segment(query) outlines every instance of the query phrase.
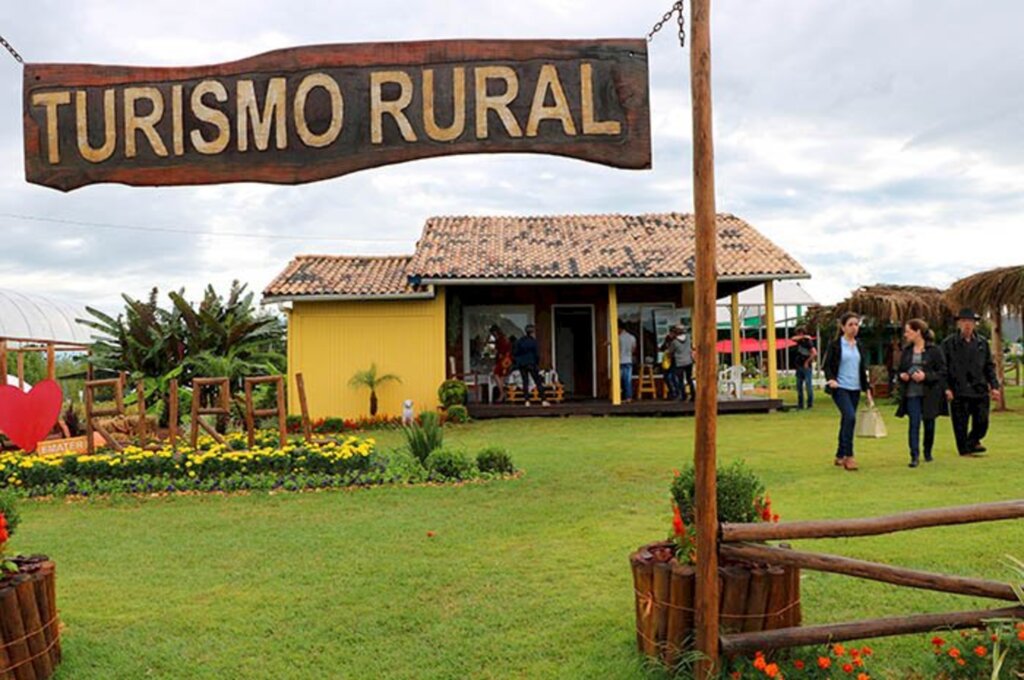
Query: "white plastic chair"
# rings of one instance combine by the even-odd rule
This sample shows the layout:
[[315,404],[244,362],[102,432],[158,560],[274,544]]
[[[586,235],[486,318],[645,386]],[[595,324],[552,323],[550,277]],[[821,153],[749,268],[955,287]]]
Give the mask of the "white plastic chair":
[[743,381],[744,367],[741,365],[733,365],[722,369],[718,376],[719,392],[728,397],[738,399],[742,398],[743,392]]

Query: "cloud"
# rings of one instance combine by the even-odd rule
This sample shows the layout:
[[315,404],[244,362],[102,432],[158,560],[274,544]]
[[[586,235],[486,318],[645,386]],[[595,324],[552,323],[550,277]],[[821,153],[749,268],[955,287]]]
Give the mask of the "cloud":
[[[965,11],[962,2],[896,0],[879,6],[838,0],[811,3],[767,0],[755,3],[717,2],[712,16],[718,208],[742,216],[801,261],[814,277],[805,287],[823,301],[833,301],[859,285],[878,282],[946,285],[956,277],[987,267],[1019,262],[1024,164],[1024,90],[1020,86],[1024,49],[1016,34],[1024,19],[1024,4],[1006,0],[985,3],[984,11]],[[0,287],[27,289],[102,305],[117,305],[121,291],[141,297],[153,286],[199,292],[208,281],[224,287],[235,277],[260,290],[293,254],[315,252],[410,253],[426,217],[437,214],[692,211],[688,52],[679,48],[671,22],[650,46],[654,170],[624,171],[562,158],[521,155],[463,156],[412,162],[298,187],[245,184],[144,189],[102,184],[63,194],[24,183],[21,134],[21,78],[14,67],[0,72],[0,214],[192,231],[263,235],[257,238],[130,231],[0,216]],[[215,2],[156,0],[144,3],[42,0],[0,8],[5,34],[30,60],[161,65],[186,65],[238,59],[271,49],[304,44],[467,37],[575,38],[643,35],[666,8],[598,0],[525,0],[517,4],[463,0],[412,5],[391,0],[370,3],[231,1]]]

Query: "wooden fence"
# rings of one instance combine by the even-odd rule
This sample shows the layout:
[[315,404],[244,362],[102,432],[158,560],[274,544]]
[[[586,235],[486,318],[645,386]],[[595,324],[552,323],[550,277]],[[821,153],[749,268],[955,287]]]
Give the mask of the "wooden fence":
[[882,517],[776,523],[721,524],[719,555],[723,560],[743,560],[840,574],[902,586],[1015,602],[1015,606],[994,609],[913,615],[816,626],[782,628],[769,631],[743,632],[720,635],[720,653],[730,656],[797,646],[925,632],[941,628],[951,629],[980,627],[985,620],[1012,616],[1024,618],[1024,604],[1020,603],[1012,588],[1006,583],[920,571],[833,555],[785,549],[754,542],[772,540],[815,539],[879,535],[922,528],[1024,518],[1024,499],[1001,502],[915,511]]

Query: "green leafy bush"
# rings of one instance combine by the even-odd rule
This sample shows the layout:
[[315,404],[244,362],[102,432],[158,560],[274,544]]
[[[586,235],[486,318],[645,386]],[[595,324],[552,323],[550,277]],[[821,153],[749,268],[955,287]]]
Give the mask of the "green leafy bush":
[[513,474],[516,470],[510,455],[504,448],[498,447],[488,447],[479,452],[476,458],[477,466],[481,473],[509,474]]
[[0,491],[0,511],[6,519],[8,536],[13,537],[21,520],[17,505],[18,499],[15,493],[9,489],[4,489]]
[[[731,465],[719,468],[717,472],[717,500],[719,522],[744,523],[761,521],[763,518],[760,513],[766,489],[758,476],[741,461],[737,461]],[[697,502],[695,488],[695,468],[691,465],[683,469],[674,479],[671,486],[671,493],[683,519],[689,524],[693,522]]]
[[447,421],[452,423],[461,424],[469,422],[470,418],[468,410],[465,406],[456,404],[458,405],[449,406],[446,411],[446,415]]
[[452,449],[440,448],[430,453],[427,457],[424,464],[430,474],[430,478],[435,481],[446,481],[465,480],[477,477],[478,473],[476,465],[464,452]]
[[438,413],[426,411],[420,414],[419,422],[403,427],[403,431],[409,450],[424,465],[429,454],[443,445],[443,431]]
[[465,383],[459,380],[450,379],[444,381],[440,386],[438,390],[438,398],[441,403],[446,409],[453,406],[466,404],[468,397],[468,389]]

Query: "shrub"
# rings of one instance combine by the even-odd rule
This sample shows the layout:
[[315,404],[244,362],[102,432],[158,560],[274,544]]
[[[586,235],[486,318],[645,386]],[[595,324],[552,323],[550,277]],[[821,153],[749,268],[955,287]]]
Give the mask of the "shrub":
[[440,386],[438,390],[438,398],[441,403],[446,409],[453,406],[466,404],[468,397],[468,389],[465,383],[459,380],[450,379],[444,381]]
[[458,424],[466,423],[470,421],[468,410],[465,406],[457,404],[447,407],[446,414],[447,421]]
[[430,453],[427,457],[424,464],[430,474],[432,479],[436,481],[455,480],[467,480],[477,476],[477,470],[476,465],[464,452],[450,449],[440,448]]
[[[758,512],[764,503],[765,487],[756,474],[740,460],[731,465],[717,470],[717,493],[718,517],[720,522],[743,523],[762,521],[764,517]],[[695,490],[695,468],[691,465],[683,469],[674,479],[671,486],[672,497],[683,519],[688,523],[693,522],[697,500]]]
[[439,416],[434,412],[424,412],[420,414],[419,422],[403,427],[403,431],[409,451],[423,464],[431,452],[441,447],[443,443],[443,431]]
[[14,535],[20,522],[20,514],[17,507],[17,497],[13,491],[9,489],[4,489],[0,491],[0,513],[5,517],[7,524],[7,532],[9,537]]
[[510,455],[504,448],[498,447],[488,447],[478,453],[476,459],[480,473],[513,474],[516,470]]

